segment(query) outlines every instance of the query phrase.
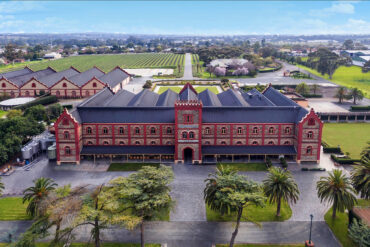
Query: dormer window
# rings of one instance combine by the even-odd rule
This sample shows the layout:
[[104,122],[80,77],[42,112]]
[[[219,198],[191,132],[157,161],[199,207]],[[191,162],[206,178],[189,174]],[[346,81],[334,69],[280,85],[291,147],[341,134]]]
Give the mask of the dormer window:
[[135,129],[135,134],[140,134],[140,129],[141,128],[137,127]]
[[208,127],[206,127],[205,130],[205,134],[211,134],[211,129]]
[[151,135],[152,134],[156,134],[156,130],[155,127],[152,127],[150,130]]
[[254,127],[253,130],[253,134],[258,134],[259,130],[258,127]]
[[125,128],[121,127],[119,129],[119,134],[124,134],[124,129]]
[[241,127],[238,127],[237,132],[238,134],[242,134],[243,132]]
[[286,127],[285,130],[285,134],[290,134],[291,132],[291,128],[290,127]]
[[221,134],[226,134],[226,129],[227,128],[223,127],[221,129]]
[[170,127],[168,127],[166,131],[167,134],[172,134],[172,128]]
[[269,134],[274,134],[274,130],[275,132],[274,127],[270,127],[269,130]]

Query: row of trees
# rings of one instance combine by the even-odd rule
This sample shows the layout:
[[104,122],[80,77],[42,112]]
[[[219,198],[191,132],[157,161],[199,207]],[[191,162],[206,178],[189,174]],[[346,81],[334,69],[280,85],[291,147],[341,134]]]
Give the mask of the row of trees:
[[364,97],[364,95],[362,91],[357,88],[353,88],[349,90],[348,89],[344,87],[339,87],[335,96],[339,101],[339,103],[341,103],[346,99],[348,100],[353,99],[353,104],[357,104],[355,103],[359,100],[362,100]]

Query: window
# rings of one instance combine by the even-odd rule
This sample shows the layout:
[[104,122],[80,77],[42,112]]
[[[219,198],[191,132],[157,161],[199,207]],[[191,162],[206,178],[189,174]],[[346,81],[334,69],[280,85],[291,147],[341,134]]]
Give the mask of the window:
[[151,127],[150,132],[152,134],[156,134],[156,130],[155,127]]
[[192,139],[194,139],[194,132],[190,132],[189,134],[189,138]]
[[206,127],[205,130],[205,134],[211,134],[211,129],[208,127]]
[[64,139],[70,139],[70,135],[68,131],[65,131],[64,134]]
[[187,139],[187,132],[183,132],[182,134],[182,138]]
[[257,141],[253,141],[252,144],[253,145],[258,145],[258,142]]
[[284,132],[286,133],[284,134],[290,134],[291,132],[291,128],[290,127],[286,127]]
[[71,155],[71,150],[69,146],[66,146],[65,149],[65,154],[67,155]]
[[221,129],[221,134],[226,134],[226,129],[227,128],[223,127]]
[[314,126],[315,124],[315,119],[314,118],[310,118],[308,122],[309,127],[310,126]]
[[109,142],[108,141],[104,141],[103,144],[104,145],[109,145]]
[[256,134],[260,131],[259,130],[258,127],[254,127],[253,129],[253,133]]
[[173,143],[171,141],[167,141],[166,144],[167,145],[171,145]]
[[62,85],[63,87],[67,87],[67,83],[63,83]]
[[269,130],[269,134],[274,134],[275,130],[274,127],[270,127]]
[[29,91],[26,91],[25,93],[25,97],[26,95],[27,97],[31,95],[30,94]]
[[285,145],[290,145],[290,142],[289,141],[285,141],[284,144]]
[[166,131],[167,134],[172,134],[172,128],[170,127],[168,127]]
[[12,90],[10,93],[11,97],[15,97],[15,94]]
[[311,131],[310,130],[307,134],[307,138],[312,139],[313,137],[313,132]]
[[135,145],[140,145],[140,143],[141,142],[137,141],[136,140]]
[[156,142],[155,141],[151,141],[151,145],[156,145]]
[[226,145],[226,142],[225,141],[221,141],[221,145]]
[[86,97],[89,97],[90,95],[89,91],[86,91],[85,94]]
[[235,144],[240,145],[242,145],[242,143],[243,142],[239,141]]
[[2,87],[5,88],[6,87],[6,83],[2,83]]
[[33,82],[31,85],[32,88],[35,88],[36,86],[35,82],[34,84]]
[[269,141],[268,144],[269,145],[274,145],[274,142],[273,141]]
[[76,91],[72,91],[72,97],[76,97]]
[[306,154],[312,154],[312,146],[308,146],[306,149]]
[[87,145],[93,145],[93,144],[90,140],[89,142],[88,140]]
[[183,120],[185,120],[182,122],[190,124],[193,123],[193,115],[192,115],[187,114],[183,116]]
[[126,143],[124,141],[120,141],[119,144],[120,145],[124,145]]
[[210,145],[210,143],[211,142],[207,141],[206,140],[205,145]]
[[124,129],[125,128],[121,127],[119,129],[119,134],[124,134]]
[[240,127],[238,127],[237,132],[238,134],[242,134],[243,132],[242,128]]
[[69,123],[68,119],[63,119],[62,124],[65,125],[69,125]]
[[135,129],[135,134],[140,134],[140,129],[141,128],[137,127]]
[[97,83],[95,81],[93,84],[94,89],[96,86],[97,88]]
[[103,129],[103,134],[108,134],[108,129],[109,128],[105,127]]
[[56,91],[56,96],[59,97],[60,97],[60,91]]
[[92,128],[91,127],[87,127],[86,130],[87,134],[92,134]]

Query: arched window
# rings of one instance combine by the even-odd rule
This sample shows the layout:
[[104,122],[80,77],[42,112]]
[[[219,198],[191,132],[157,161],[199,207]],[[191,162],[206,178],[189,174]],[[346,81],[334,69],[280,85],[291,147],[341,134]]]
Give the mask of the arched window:
[[92,128],[91,127],[87,127],[86,130],[87,135],[88,134],[92,134]]
[[166,132],[168,134],[172,134],[172,128],[171,127],[167,127]]
[[62,85],[63,87],[67,87],[67,83],[63,83]]
[[310,118],[308,122],[309,127],[310,126],[314,126],[315,124],[315,119],[314,118]]
[[306,154],[312,154],[312,146],[308,146],[306,149]]
[[273,141],[269,141],[268,144],[269,145],[274,145],[274,142]]
[[124,134],[124,128],[123,127],[119,127],[119,134]]
[[97,83],[95,81],[93,84],[94,89],[96,86],[97,88]]
[[210,143],[211,142],[207,141],[206,140],[205,145],[210,145]]
[[65,155],[71,155],[71,150],[69,146],[66,146],[65,149]]
[[151,141],[151,145],[156,145],[156,142],[155,141]]
[[285,145],[290,145],[290,142],[289,141],[285,141],[284,144]]
[[187,139],[187,132],[183,132],[182,134],[182,138],[185,139]]
[[140,134],[140,129],[141,128],[137,127],[135,129],[135,134]]
[[69,125],[69,123],[68,119],[63,119],[62,124],[65,125]]
[[307,134],[307,138],[310,139],[314,138],[313,137],[313,132],[311,131],[310,130]]
[[90,94],[88,90],[85,92],[85,96],[88,97],[90,96]]
[[70,133],[67,131],[65,131],[64,134],[64,139],[70,139]]
[[108,129],[109,128],[105,127],[103,129],[103,134],[108,134]]
[[6,83],[2,83],[2,88],[5,88],[6,87]]
[[103,144],[104,145],[109,145],[109,142],[108,141],[104,141]]
[[269,134],[274,134],[275,130],[274,127],[270,127],[269,130]]
[[32,83],[31,86],[33,88],[37,87],[36,86],[36,83]]
[[155,127],[151,127],[150,132],[152,134],[156,134],[156,128]]
[[124,145],[126,143],[124,141],[120,141],[119,144],[120,145]]
[[88,140],[87,145],[93,145],[93,144],[90,140],[89,142]]
[[205,130],[205,134],[211,134],[211,129],[208,127],[206,127]]
[[284,134],[290,134],[291,132],[291,128],[290,127],[286,127],[284,132],[286,133]]
[[258,142],[257,141],[253,141],[252,144],[253,145],[258,145]]
[[221,134],[226,134],[226,129],[227,128],[223,127],[221,129]]
[[243,132],[242,128],[240,127],[237,128],[237,133],[240,134],[244,133]]
[[259,130],[258,127],[253,127],[253,133],[256,134],[260,131]]
[[235,144],[240,145],[242,145],[242,143],[243,142],[239,141]]
[[137,141],[136,140],[135,145],[140,145],[140,143],[141,142]]
[[194,138],[194,132],[191,131],[189,134],[189,138],[192,139]]
[[226,142],[225,141],[221,141],[221,145],[226,145]]

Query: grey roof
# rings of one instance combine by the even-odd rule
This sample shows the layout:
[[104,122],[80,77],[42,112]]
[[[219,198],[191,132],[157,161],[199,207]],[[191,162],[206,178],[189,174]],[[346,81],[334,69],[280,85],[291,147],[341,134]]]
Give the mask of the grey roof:
[[128,106],[136,106],[141,107],[145,106],[147,107],[151,107],[155,106],[158,100],[159,96],[158,94],[151,91],[147,89],[144,89],[139,93],[135,95],[132,99],[127,105]]
[[80,104],[79,103],[78,107],[100,107],[104,106],[105,102],[106,102],[111,99],[114,95],[114,93],[107,87],[104,88],[97,93],[84,101]]
[[165,92],[160,95],[156,104],[156,106],[164,106],[173,107],[175,103],[175,101],[179,99],[178,94],[173,91],[169,89],[168,88]]
[[223,92],[217,95],[218,99],[219,99],[223,106],[249,106],[249,105],[243,98],[240,93],[232,89],[230,89],[228,90]]
[[257,90],[254,87],[253,89],[245,93],[242,93],[242,96],[246,102],[250,104],[252,106],[271,106],[276,105],[270,101],[270,100]]
[[68,78],[71,81],[75,84],[79,86],[81,86],[85,84],[85,83],[89,81],[94,77],[98,78],[106,74],[99,69],[95,67],[94,67],[90,69],[81,73],[80,73]]
[[75,69],[71,67],[71,68],[65,70],[52,74],[42,77],[39,80],[44,84],[49,87],[53,86],[53,85],[59,81],[64,77],[68,79],[68,78],[76,75],[80,73],[80,72]]
[[30,79],[34,78],[41,81],[40,79],[46,76],[51,75],[57,73],[53,69],[48,67],[48,68],[31,73],[20,76],[15,77],[11,78],[11,82],[19,86],[21,86],[25,83],[29,81]]
[[198,100],[197,93],[191,85],[192,84],[186,84],[180,92],[179,95],[180,100]]
[[269,86],[263,93],[264,97],[265,96],[272,102],[276,105],[279,106],[300,106],[292,100],[287,97],[275,89],[271,86]]
[[98,78],[103,82],[106,83],[111,87],[113,88],[114,87],[130,76],[129,74],[118,67],[117,67],[108,73]]
[[199,100],[201,100],[204,106],[222,106],[222,105],[216,94],[207,89],[202,92],[198,94],[198,95]]
[[174,154],[175,150],[174,146],[158,146],[154,145],[150,146],[143,146],[134,145],[130,146],[83,146],[83,147],[80,153],[83,154]]
[[132,99],[135,95],[135,94],[126,90],[119,90],[116,94],[108,99],[104,104],[104,106],[116,107],[120,107],[127,106],[127,105]]
[[81,123],[81,119],[79,115],[79,111],[78,113],[77,109],[74,110],[70,112],[70,113],[75,120],[80,123]]
[[295,154],[297,153],[294,147],[295,146],[279,146],[273,145],[275,146],[202,146],[202,154],[256,154],[254,155],[263,154],[276,154],[274,155],[283,154]]
[[4,78],[8,79],[12,79],[11,78],[20,76],[28,74],[33,73],[33,72],[30,68],[26,67],[22,69],[9,72],[3,73],[0,74],[0,78],[4,77]]

